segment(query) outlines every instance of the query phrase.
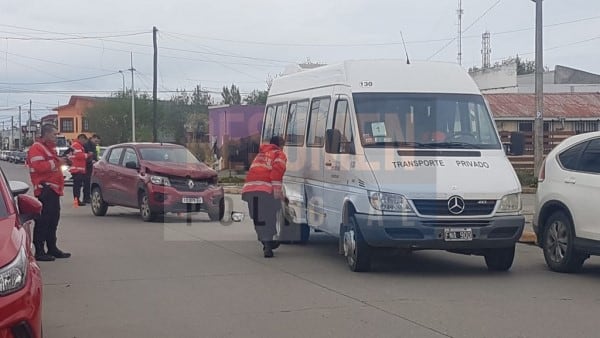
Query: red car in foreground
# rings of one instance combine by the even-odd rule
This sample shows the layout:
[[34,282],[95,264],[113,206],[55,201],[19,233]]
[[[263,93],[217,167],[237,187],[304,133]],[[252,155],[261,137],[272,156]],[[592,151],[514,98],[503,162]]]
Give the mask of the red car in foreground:
[[97,216],[105,216],[110,205],[137,208],[144,221],[152,221],[167,213],[206,212],[212,221],[222,220],[224,212],[224,190],[218,184],[217,172],[198,160],[189,150],[180,145],[155,143],[125,143],[109,147],[99,161],[94,164],[91,182],[91,206],[93,214]]
[[31,196],[25,195],[29,188],[27,184],[20,182],[8,182],[3,172],[0,171],[0,338],[11,337],[19,338],[24,337],[42,337],[42,331],[42,283],[40,269],[35,260],[32,245],[31,231],[33,226],[33,218],[41,213],[42,205],[38,200]]

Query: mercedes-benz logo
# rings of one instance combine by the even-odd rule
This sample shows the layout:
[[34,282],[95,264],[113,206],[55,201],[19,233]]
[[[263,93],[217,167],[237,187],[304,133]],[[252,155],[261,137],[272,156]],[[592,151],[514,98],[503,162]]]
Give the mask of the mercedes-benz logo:
[[452,214],[456,215],[460,214],[464,211],[465,207],[465,203],[463,199],[459,196],[453,196],[449,198],[448,203],[448,209]]
[[187,182],[187,184],[189,188],[189,189],[193,189],[195,185],[194,181],[191,179],[190,178]]

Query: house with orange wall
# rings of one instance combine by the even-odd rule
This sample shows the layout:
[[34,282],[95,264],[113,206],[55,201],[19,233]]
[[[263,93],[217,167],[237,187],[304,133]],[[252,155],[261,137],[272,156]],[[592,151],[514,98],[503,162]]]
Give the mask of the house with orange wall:
[[95,103],[97,99],[93,97],[81,96],[71,96],[68,104],[54,108],[53,111],[57,111],[58,119],[58,128],[60,133],[65,136],[67,140],[74,140],[79,134],[83,133],[91,137],[92,132],[89,127],[89,123],[84,115],[86,109],[91,108]]

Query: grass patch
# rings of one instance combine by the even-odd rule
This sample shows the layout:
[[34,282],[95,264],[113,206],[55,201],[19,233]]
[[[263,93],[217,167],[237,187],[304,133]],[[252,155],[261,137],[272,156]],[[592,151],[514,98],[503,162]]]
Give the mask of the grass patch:
[[535,188],[537,187],[538,179],[531,170],[517,170],[516,172],[520,182],[522,186]]
[[219,179],[219,183],[224,184],[243,184],[245,181],[245,179],[240,177],[233,176],[231,177],[220,177]]

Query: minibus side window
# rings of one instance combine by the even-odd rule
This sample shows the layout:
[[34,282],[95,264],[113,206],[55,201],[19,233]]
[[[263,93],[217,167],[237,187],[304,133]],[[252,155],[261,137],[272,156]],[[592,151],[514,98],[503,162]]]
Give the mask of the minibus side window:
[[286,117],[287,117],[286,112],[287,103],[283,103],[276,105],[270,105],[267,109],[264,125],[262,139],[262,143],[269,143],[272,136],[278,135],[279,136],[284,136]]
[[331,143],[326,146],[328,153],[352,153],[353,136],[349,113],[348,110],[348,100],[338,100],[335,107],[333,128],[331,132],[331,137],[326,140]]
[[286,146],[302,146],[304,142],[306,123],[308,113],[309,101],[307,100],[303,100],[305,101],[293,102],[290,104],[286,134]]
[[271,105],[269,106],[268,106],[266,111],[263,129],[262,139],[262,143],[268,143],[273,135],[274,125],[275,106]]
[[307,140],[307,146],[312,147],[323,147],[325,142],[324,142],[326,126],[330,103],[331,100],[328,96],[327,98],[316,98],[312,100],[309,122]]

